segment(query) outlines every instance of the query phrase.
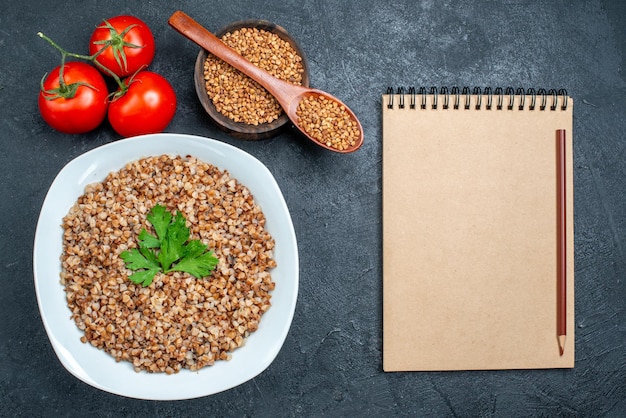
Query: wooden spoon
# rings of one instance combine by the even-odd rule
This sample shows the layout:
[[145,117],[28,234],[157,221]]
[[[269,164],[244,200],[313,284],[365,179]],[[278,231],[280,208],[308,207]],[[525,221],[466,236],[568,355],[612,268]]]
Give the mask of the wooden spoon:
[[[181,34],[257,82],[275,97],[289,118],[302,133],[317,144],[332,151],[343,153],[353,152],[363,144],[363,132],[360,122],[351,110],[337,98],[323,91],[293,84],[277,78],[251,63],[190,17],[181,11],[176,11],[170,18],[168,23]],[[319,140],[314,137],[299,123],[300,119],[297,113],[299,106],[303,99],[312,97],[316,99],[322,97],[344,108],[347,115],[356,125],[358,129],[358,135],[353,144],[341,149]]]

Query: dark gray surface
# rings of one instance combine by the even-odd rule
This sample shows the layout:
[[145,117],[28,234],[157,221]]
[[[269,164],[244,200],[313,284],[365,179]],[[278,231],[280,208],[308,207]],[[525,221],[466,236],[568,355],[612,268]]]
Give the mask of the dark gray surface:
[[[235,1],[133,2],[88,0],[79,2],[4,2],[0,16],[0,214],[1,247],[0,256],[0,416],[396,416],[626,416],[626,215],[624,179],[626,168],[626,85],[624,76],[626,52],[626,7],[623,1],[421,1],[391,1],[309,2],[291,1],[239,2]],[[122,13],[137,15],[153,27],[158,49],[152,69],[170,79],[180,99],[177,113],[167,131],[213,137],[246,150],[266,164],[277,179],[290,209],[299,242],[301,285],[293,324],[282,351],[267,370],[248,383],[214,396],[179,402],[140,401],[109,394],[84,384],[65,371],[50,346],[39,315],[32,279],[32,248],[37,217],[46,192],[58,171],[75,156],[119,138],[107,124],[87,135],[65,135],[52,131],[39,117],[36,100],[40,78],[58,64],[58,55],[35,34],[41,30],[69,49],[85,52],[89,34],[98,21]],[[576,367],[572,370],[384,374],[381,367],[381,137],[380,96],[388,86],[414,86],[565,87],[574,99],[576,307]],[[339,96],[359,115],[366,133],[365,146],[353,155],[341,156],[316,148],[291,131],[264,142],[241,142],[222,134],[204,116],[193,89],[191,74],[198,49],[166,25],[167,19],[179,7],[214,31],[230,22],[250,18],[268,19],[286,28],[298,40],[310,60],[311,84]]]

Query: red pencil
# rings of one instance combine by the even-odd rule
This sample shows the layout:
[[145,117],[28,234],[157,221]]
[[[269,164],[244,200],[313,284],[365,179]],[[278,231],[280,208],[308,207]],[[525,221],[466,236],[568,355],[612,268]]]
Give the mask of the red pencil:
[[560,355],[562,356],[564,352],[566,335],[566,296],[567,270],[566,243],[567,236],[566,231],[566,131],[560,128],[557,132],[557,336],[559,345]]

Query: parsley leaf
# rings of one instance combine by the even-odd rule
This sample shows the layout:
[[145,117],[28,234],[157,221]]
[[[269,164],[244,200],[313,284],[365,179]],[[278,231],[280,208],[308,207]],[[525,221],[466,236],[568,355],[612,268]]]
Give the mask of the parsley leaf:
[[121,258],[125,261],[126,266],[130,269],[134,270],[143,269],[148,269],[156,267],[159,267],[159,265],[149,252],[144,250],[143,247],[139,249],[135,248],[129,251],[125,251],[121,254]]
[[140,270],[136,272],[129,276],[129,278],[132,282],[136,284],[140,284],[145,287],[149,286],[152,282],[155,276],[160,269],[158,268],[153,268],[146,270]]
[[189,229],[186,225],[186,220],[179,210],[174,217],[164,206],[156,204],[147,215],[147,219],[155,229],[156,237],[143,228],[138,237],[138,248],[124,251],[119,255],[124,261],[127,268],[136,271],[128,277],[134,284],[140,284],[145,287],[151,284],[156,274],[160,271],[167,273],[173,271],[186,272],[199,279],[208,276],[218,264],[218,260],[210,250],[199,240],[192,240],[188,242],[190,235]]
[[158,239],[162,241],[165,238],[172,216],[170,212],[166,210],[164,206],[158,204],[153,207],[147,216],[147,220],[151,223],[155,230],[157,235]]
[[171,264],[180,259],[185,255],[184,246],[185,242],[189,239],[189,230],[186,226],[186,220],[180,212],[177,212],[176,216],[167,229],[164,238],[161,239],[161,251],[159,254],[158,258],[164,271],[169,271]]
[[208,275],[216,266],[219,260],[214,256],[212,251],[206,252],[207,246],[197,240],[189,242],[185,248],[186,252],[185,257],[170,269],[170,271],[182,271],[190,274],[197,278],[201,278]]
[[138,237],[140,245],[143,248],[159,248],[160,246],[160,240],[156,237],[149,233],[143,228]]

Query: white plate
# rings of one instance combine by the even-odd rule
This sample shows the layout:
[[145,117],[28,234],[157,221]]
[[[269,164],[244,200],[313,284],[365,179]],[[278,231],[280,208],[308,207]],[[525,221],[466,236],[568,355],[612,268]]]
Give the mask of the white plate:
[[[155,400],[177,400],[205,396],[229,389],[253,378],[267,368],[277,355],[287,335],[294,313],[298,291],[299,271],[297,243],[289,211],[278,185],[269,170],[257,159],[237,148],[212,139],[181,134],[155,134],[121,140],[94,149],[74,159],[61,170],[50,187],[43,204],[35,234],[33,260],[35,289],[43,323],[56,355],[67,370],[82,381],[105,391],[128,397]],[[258,330],[251,335],[244,346],[234,351],[230,361],[219,361],[194,373],[185,369],[176,374],[135,372],[131,364],[125,361],[117,363],[110,354],[80,342],[81,333],[71,318],[60,279],[62,244],[62,219],[85,189],[85,185],[103,180],[108,173],[119,170],[127,163],[144,157],[163,154],[185,156],[190,155],[228,172],[249,189],[266,216],[266,227],[276,242],[274,256],[278,266],[272,270],[272,277],[276,284],[272,297],[272,306],[261,319]]]

